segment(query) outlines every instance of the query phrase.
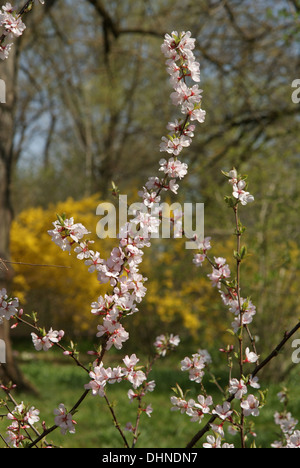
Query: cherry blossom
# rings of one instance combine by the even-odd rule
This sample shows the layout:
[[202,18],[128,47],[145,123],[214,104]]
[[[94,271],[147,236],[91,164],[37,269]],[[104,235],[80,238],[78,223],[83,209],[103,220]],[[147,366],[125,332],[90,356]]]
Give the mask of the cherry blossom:
[[211,435],[208,435],[206,441],[207,439],[207,442],[203,444],[203,448],[234,448],[234,445],[232,444],[224,443],[222,446],[222,440],[220,436],[215,437]]
[[58,331],[54,330],[51,328],[48,333],[43,336],[39,336],[35,333],[31,333],[32,340],[35,348],[38,351],[48,351],[54,344],[59,342],[63,337],[64,335],[64,331],[62,330]]
[[193,413],[194,400],[190,399],[188,402],[182,398],[176,397],[177,396],[172,396],[170,399],[171,402],[173,406],[171,407],[171,411],[179,411],[183,414],[185,413],[189,414]]
[[123,361],[126,367],[123,369],[123,373],[126,379],[127,380],[132,383],[134,389],[138,388],[147,378],[144,372],[140,370],[135,370],[135,367],[139,360],[134,353],[130,357],[126,355]]
[[[221,284],[222,280],[224,280],[230,277],[231,273],[229,266],[225,264],[226,260],[224,259],[216,259],[215,257],[216,266],[212,266],[212,273],[208,275],[212,283],[213,288],[214,287],[221,288]],[[216,262],[221,261],[220,265]]]
[[230,418],[233,412],[231,409],[231,406],[229,402],[224,402],[223,405],[217,405],[215,409],[212,412],[212,414],[216,414],[220,419],[224,420]]
[[254,377],[250,376],[248,381],[249,385],[253,388],[259,389],[260,388],[260,384],[258,383],[259,381],[258,377]]
[[86,242],[81,242],[76,248],[75,246],[74,252],[77,253],[77,257],[79,260],[88,259],[94,255],[94,253],[93,251],[89,249],[89,245],[95,242],[93,241],[88,241]]
[[246,184],[245,180],[239,180],[238,182],[233,184],[233,197],[234,197],[239,200],[239,201],[242,205],[246,205],[246,204],[254,201],[254,197],[248,192],[243,190],[245,189]]
[[51,237],[53,242],[57,245],[64,251],[71,251],[71,248],[74,243],[78,243],[83,237],[85,235],[91,233],[80,223],[74,223],[74,218],[67,219],[63,219],[61,216],[60,219],[54,222],[53,223],[54,229],[48,231],[48,233]]
[[119,322],[114,319],[111,319],[109,315],[108,317],[103,320],[103,325],[97,325],[98,333],[95,335],[98,337],[105,336],[107,340],[106,343],[106,349],[108,350],[114,345],[116,349],[121,349],[123,342],[128,340],[129,334]]
[[280,426],[281,429],[283,433],[288,434],[292,434],[299,421],[295,419],[290,412],[278,413],[280,412],[275,412],[274,417],[275,423]]
[[198,395],[197,400],[199,402],[194,404],[195,408],[199,408],[203,414],[211,413],[210,412],[210,406],[214,405],[213,404],[213,400],[211,396],[206,397],[202,395]]
[[245,350],[245,358],[244,363],[256,363],[258,361],[259,357],[256,353],[250,351],[248,346]]
[[18,37],[22,35],[26,27],[21,18],[13,14],[13,9],[10,3],[6,3],[6,4],[2,9],[2,14],[0,11],[0,27],[4,27],[4,34],[13,37]]
[[204,373],[203,369],[205,368],[206,362],[204,357],[197,353],[192,355],[192,360],[188,357],[181,361],[181,370],[184,371],[188,371],[189,373],[189,379],[198,383],[201,383]]
[[14,316],[19,313],[18,312],[19,304],[19,299],[15,297],[16,298],[12,298],[8,296],[7,291],[5,288],[1,288],[3,289],[0,289],[0,326],[3,321],[3,319],[9,320],[12,316]]
[[154,343],[154,348],[155,346],[156,353],[163,357],[165,356],[168,350],[172,350],[179,345],[180,341],[180,339],[178,335],[173,336],[175,335],[172,334],[168,335],[164,335],[162,334],[157,337]]
[[253,396],[255,395],[249,394],[246,400],[241,401],[241,407],[243,410],[243,412],[246,417],[250,415],[254,416],[258,416],[259,414],[259,400],[258,400]]
[[167,173],[169,177],[173,179],[177,178],[182,179],[187,173],[187,164],[183,163],[181,163],[178,159],[174,160],[174,158],[170,158],[167,162],[165,159],[160,159],[159,163],[161,166],[160,170],[164,172],[166,175]]
[[16,405],[13,411],[7,414],[7,418],[10,420],[17,421],[24,423],[28,423],[32,425],[39,421],[39,413],[41,412],[33,407],[27,410],[27,409],[22,401],[19,405]]
[[243,395],[247,393],[247,387],[244,382],[243,380],[238,380],[235,378],[234,378],[230,380],[230,384],[229,391],[230,394],[234,394],[234,396],[236,399],[240,399],[244,396]]
[[11,48],[13,44],[12,43],[9,43],[5,44],[0,44],[0,59],[4,60],[8,58]]
[[55,418],[55,424],[61,429],[61,433],[64,435],[68,432],[72,434],[76,433],[75,432],[75,428],[74,426],[76,423],[72,418],[72,417],[71,413],[68,413],[64,405],[65,404],[60,404],[58,408],[54,410]]
[[89,374],[90,378],[92,379],[89,383],[84,385],[85,389],[88,389],[92,391],[92,395],[94,396],[98,395],[102,397],[105,395],[105,389],[106,383],[108,380],[110,376],[106,369],[104,367],[102,361],[100,364],[95,366],[93,370]]

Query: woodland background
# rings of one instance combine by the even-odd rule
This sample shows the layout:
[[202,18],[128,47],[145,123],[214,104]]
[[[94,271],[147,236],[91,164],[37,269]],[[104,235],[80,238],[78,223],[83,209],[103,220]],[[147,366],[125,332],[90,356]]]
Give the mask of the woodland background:
[[[104,241],[96,238],[96,206],[103,201],[115,202],[111,192],[111,180],[133,201],[149,176],[156,175],[160,157],[159,142],[175,112],[169,97],[171,91],[160,46],[166,32],[189,30],[197,40],[195,54],[201,65],[202,106],[207,112],[206,122],[197,128],[193,144],[185,154],[190,173],[179,189],[178,202],[205,203],[205,235],[212,237],[213,255],[226,257],[229,263],[234,247],[233,218],[223,202],[229,186],[220,171],[237,167],[240,173],[248,173],[251,193],[255,196],[255,203],[243,209],[241,216],[247,227],[246,238],[249,254],[242,273],[243,296],[250,296],[258,311],[252,329],[266,355],[280,340],[284,331],[291,328],[299,317],[300,247],[299,213],[300,209],[299,106],[291,101],[292,81],[300,77],[300,1],[172,0],[46,0],[44,8],[37,4],[25,21],[28,30],[14,46],[14,55],[0,65],[0,78],[7,82],[7,104],[0,107],[0,257],[16,262],[72,266],[67,269],[13,265],[14,272],[1,270],[1,284],[8,285],[12,293],[19,296],[25,311],[38,310],[41,324],[65,329],[68,336],[94,340],[95,324],[90,313],[90,304],[105,291],[82,263],[62,252],[53,244],[47,232],[58,213],[62,212],[87,226],[94,236],[98,250],[106,257],[114,244],[113,240]],[[156,336],[167,331],[179,334],[186,349],[206,348],[218,358],[217,350],[232,339],[226,332],[232,322],[207,276],[209,269],[192,267],[192,251],[184,249],[184,240],[156,240],[145,254],[143,274],[148,277],[148,293],[137,314],[132,318],[130,348],[148,353]],[[289,346],[267,371],[273,379],[281,380],[294,365],[291,360],[292,350]],[[29,342],[28,330],[18,328],[9,332],[12,342],[17,348],[25,333]]]

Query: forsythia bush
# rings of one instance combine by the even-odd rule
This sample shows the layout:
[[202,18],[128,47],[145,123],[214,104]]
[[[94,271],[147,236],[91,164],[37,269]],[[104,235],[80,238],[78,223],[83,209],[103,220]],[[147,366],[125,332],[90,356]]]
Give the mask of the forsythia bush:
[[[52,228],[50,220],[54,213],[73,213],[75,217],[80,217],[91,232],[95,233],[97,218],[95,214],[96,207],[100,201],[98,195],[79,201],[67,200],[54,206],[50,205],[47,211],[40,208],[31,208],[21,213],[13,223],[11,233],[11,252],[14,261],[29,264],[27,265],[14,265],[16,271],[15,284],[15,289],[19,297],[24,301],[28,300],[33,309],[39,311],[46,323],[59,323],[82,332],[91,329],[90,305],[88,300],[101,292],[105,294],[106,288],[104,284],[99,290],[99,283],[93,275],[87,275],[87,270],[83,262],[78,262],[72,255],[66,255],[57,249],[53,243],[49,243],[49,235],[47,231]],[[102,243],[100,247],[104,255],[108,253],[112,244],[109,240]],[[96,234],[89,236],[91,240],[99,241]],[[30,266],[30,264],[44,265],[46,266]]]

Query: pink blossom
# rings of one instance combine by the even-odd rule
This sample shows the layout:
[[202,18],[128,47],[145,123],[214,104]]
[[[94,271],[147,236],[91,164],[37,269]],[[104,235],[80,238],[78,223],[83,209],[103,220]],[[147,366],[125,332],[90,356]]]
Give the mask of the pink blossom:
[[246,417],[250,415],[257,416],[259,415],[259,401],[251,394],[249,395],[248,395],[247,399],[242,401],[241,403],[241,407],[243,410],[243,412]]
[[5,288],[1,288],[3,289],[0,289],[0,326],[3,320],[4,319],[8,320],[13,316],[15,316],[18,312],[19,302],[18,298],[12,298],[8,296],[7,291]]
[[11,3],[8,3],[7,1],[6,5],[2,6],[2,9],[4,12],[12,14],[15,9],[16,8],[12,7]]
[[60,427],[62,435],[63,434],[64,435],[68,432],[73,433],[71,434],[75,433],[75,429],[74,425],[77,423],[72,419],[72,417],[71,413],[68,413],[64,405],[65,404],[60,404],[58,408],[54,410],[55,418],[55,422],[56,426]]
[[238,380],[235,378],[233,379],[231,379],[230,382],[229,393],[234,394],[234,397],[237,399],[241,399],[243,395],[247,393],[247,387],[243,381],[244,380]]
[[103,320],[103,325],[97,325],[98,333],[95,335],[98,337],[105,335],[107,339],[106,346],[107,351],[114,345],[118,349],[122,349],[122,343],[128,340],[129,334],[119,322],[112,321],[108,318]]
[[191,142],[190,138],[183,135],[182,136],[173,138],[172,137],[166,138],[167,137],[162,137],[162,141],[160,145],[160,150],[161,152],[165,152],[175,155],[173,156],[177,156],[180,154],[184,147],[186,147],[190,146]]
[[210,406],[214,405],[213,404],[213,400],[211,396],[205,397],[203,395],[199,395],[197,398],[198,403],[195,403],[195,407],[200,409],[203,414],[211,413],[210,412]]
[[295,430],[292,435],[287,439],[287,443],[286,447],[289,448],[300,448],[300,432],[299,430]]
[[95,253],[91,251],[89,256],[88,259],[85,260],[85,265],[89,266],[88,270],[91,274],[92,273],[96,271],[99,271],[104,261],[101,259],[99,251]]
[[253,388],[259,389],[260,388],[259,379],[258,377],[252,377],[252,375],[251,375],[248,381],[249,385]]
[[2,8],[3,12],[4,13],[0,13],[0,24],[4,29],[4,34],[7,35],[17,37],[21,36],[26,28],[25,24],[23,23],[21,18],[16,16],[15,16],[11,13],[12,9],[11,5],[7,3],[6,7]]
[[153,409],[150,403],[143,411],[145,412],[148,417],[151,417],[152,411],[153,413]]
[[202,379],[204,375],[203,369],[204,369],[206,364],[205,359],[204,357],[199,354],[193,354],[191,359],[188,357],[181,361],[181,370],[184,371],[188,371],[189,373],[189,379],[198,383],[201,383]]
[[216,414],[220,419],[224,420],[230,418],[230,417],[233,412],[231,409],[231,406],[229,402],[224,402],[224,404],[222,405],[217,405],[215,409],[212,412],[212,414]]
[[183,163],[182,164],[179,160],[172,158],[170,158],[167,162],[164,158],[159,161],[160,167],[160,171],[162,171],[166,174],[171,178],[173,179],[177,178],[182,179],[187,173],[187,164]]
[[172,350],[177,346],[179,345],[180,341],[180,339],[178,335],[173,336],[175,335],[172,334],[168,335],[164,335],[162,334],[157,337],[154,343],[154,347],[155,347],[157,353],[163,357],[165,356],[168,350]]
[[71,251],[71,246],[75,243],[79,243],[83,236],[90,233],[84,226],[80,223],[75,224],[73,218],[68,219],[64,219],[60,216],[58,221],[53,222],[54,229],[48,231],[48,233],[51,237],[53,242],[57,245],[64,251]]
[[243,190],[245,189],[246,184],[245,180],[240,180],[233,184],[233,197],[234,197],[240,201],[242,205],[246,205],[246,204],[254,201],[254,197],[248,192]]
[[3,60],[7,59],[9,55],[11,48],[13,44],[12,43],[8,43],[6,44],[0,44],[0,59]]
[[212,283],[212,286],[215,287],[220,288],[221,286],[221,281],[230,277],[231,273],[229,266],[226,264],[224,264],[220,266],[219,267],[217,263],[216,267],[212,267],[212,273],[208,275]]
[[29,424],[32,425],[38,422],[40,418],[39,417],[40,412],[39,410],[34,408],[35,407],[31,407],[27,412],[25,418],[26,422],[27,420]]
[[105,395],[105,388],[106,384],[110,377],[110,372],[107,371],[104,367],[102,361],[100,364],[95,366],[93,370],[89,374],[90,378],[92,379],[89,383],[84,385],[84,388],[92,391],[92,395],[94,396],[98,395],[102,397]]
[[124,363],[128,372],[129,372],[136,366],[139,361],[139,358],[134,354],[133,354],[129,357],[127,354],[123,360]]
[[206,440],[207,440],[207,442],[203,444],[203,448],[234,448],[234,445],[232,444],[224,443],[222,446],[222,440],[220,436],[219,435],[216,437],[209,435]]
[[245,350],[245,358],[244,363],[256,363],[258,361],[259,357],[256,353],[252,352],[251,353],[248,346]]
[[35,348],[38,351],[48,351],[55,344],[53,343],[58,343],[63,337],[64,336],[64,332],[63,330],[57,331],[55,331],[51,328],[47,334],[43,336],[39,336],[34,333],[31,333],[32,340]]
[[75,253],[77,253],[77,258],[81,260],[85,259],[89,259],[90,257],[94,256],[94,252],[93,251],[89,249],[89,245],[95,242],[93,241],[89,241],[87,242],[83,242],[78,245],[74,250]]

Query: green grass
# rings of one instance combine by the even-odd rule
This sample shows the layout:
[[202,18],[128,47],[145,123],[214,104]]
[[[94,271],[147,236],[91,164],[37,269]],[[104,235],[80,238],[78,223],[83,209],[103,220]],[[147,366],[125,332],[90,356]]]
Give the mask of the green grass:
[[[151,379],[155,380],[157,385],[155,391],[147,395],[145,401],[152,404],[153,410],[152,417],[142,414],[140,429],[141,433],[137,446],[143,448],[184,448],[186,444],[201,427],[198,423],[192,423],[186,415],[170,411],[170,397],[173,393],[171,389],[177,382],[185,389],[191,389],[189,396],[194,399],[201,391],[199,387],[188,380],[187,374],[179,371],[177,361],[165,359],[159,362],[151,374]],[[26,376],[39,392],[38,396],[16,392],[14,395],[18,402],[23,401],[39,409],[41,421],[45,421],[48,427],[54,424],[53,410],[62,402],[69,410],[79,398],[84,390],[84,385],[89,379],[88,375],[81,369],[71,364],[63,364],[57,361],[40,359],[29,360],[21,363],[21,368]],[[74,418],[77,422],[76,429],[76,434],[63,436],[58,428],[47,437],[47,441],[65,448],[119,448],[123,446],[122,440],[112,421],[111,415],[104,399],[89,394],[80,407]],[[268,395],[267,404],[261,411],[260,418],[252,418],[255,422],[255,430],[257,434],[256,443],[258,447],[267,448],[277,437],[277,427],[274,423],[274,411],[281,409],[276,394],[282,388],[278,385],[272,385]],[[127,391],[130,387],[125,382],[108,386],[108,397],[115,405],[115,411],[122,428],[128,421],[135,422],[136,414],[136,404],[128,402]],[[300,401],[298,397],[298,392],[300,381],[299,372],[296,370],[287,383],[291,389],[292,414],[300,420]],[[216,403],[219,398],[218,391],[212,384],[208,385]],[[0,432],[4,434],[9,422],[4,418],[0,423]],[[228,437],[226,441],[234,443],[238,447],[238,438]],[[131,441],[131,434],[127,433],[128,440]],[[205,439],[204,437],[199,444],[200,448]]]

